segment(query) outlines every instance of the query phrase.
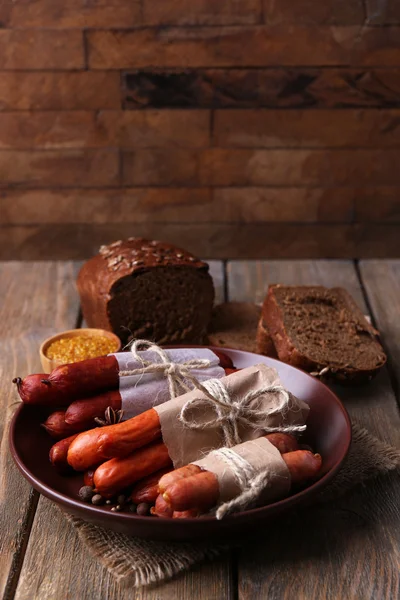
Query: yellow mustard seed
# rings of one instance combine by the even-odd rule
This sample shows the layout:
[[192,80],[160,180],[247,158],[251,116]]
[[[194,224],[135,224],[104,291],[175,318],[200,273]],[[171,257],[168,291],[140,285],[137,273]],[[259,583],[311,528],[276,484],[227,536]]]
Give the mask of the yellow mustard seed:
[[113,340],[105,336],[78,336],[69,338],[62,338],[52,343],[48,348],[46,354],[49,359],[60,361],[64,364],[76,362],[87,359],[102,356],[114,352],[118,349],[117,343]]

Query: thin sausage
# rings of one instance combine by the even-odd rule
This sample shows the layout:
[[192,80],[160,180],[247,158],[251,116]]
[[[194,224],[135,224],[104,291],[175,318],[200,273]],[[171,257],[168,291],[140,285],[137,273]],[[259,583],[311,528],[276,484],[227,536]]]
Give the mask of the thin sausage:
[[121,458],[127,456],[137,449],[161,437],[161,428],[158,414],[153,408],[143,413],[122,423],[94,429],[85,432],[76,438],[70,447],[68,454],[68,462],[76,471],[84,471],[111,458]]
[[191,463],[187,465],[170,472],[165,475],[159,480],[158,489],[161,494],[171,485],[181,479],[189,477],[193,475],[201,472],[201,468],[197,465],[191,464]]
[[[23,378],[17,377],[12,380],[17,386],[20,397],[23,403],[44,406],[68,406],[73,400],[119,388],[119,364],[114,354],[85,360],[56,367],[50,374],[34,374]],[[230,358],[222,352],[214,351],[218,358],[223,368],[233,368],[233,364]]]
[[[198,508],[203,512],[207,512],[212,507],[218,503],[219,495],[219,486],[217,477],[212,473],[208,471],[203,471],[192,476],[181,479],[172,484],[163,492],[162,496],[165,501],[173,510],[182,511]],[[291,479],[291,485],[295,484],[304,483],[317,475],[322,465],[322,457],[318,454],[313,454],[306,450],[299,450],[281,455],[288,468]]]
[[212,352],[219,358],[219,362],[220,366],[224,369],[234,369],[234,365],[231,358],[226,354],[222,351],[213,349]]
[[132,485],[138,481],[159,470],[167,467],[171,467],[172,463],[165,445],[161,442],[156,442],[138,450],[130,456],[119,459],[114,458],[104,463],[97,468],[94,475],[94,481],[95,487],[100,494],[112,495]]
[[82,422],[76,425],[71,425],[65,422],[65,411],[59,410],[61,411],[56,411],[51,414],[42,425],[46,430],[49,435],[55,439],[62,439],[70,436],[87,430],[91,428],[94,424],[86,423]]
[[59,473],[66,474],[73,471],[70,466],[67,461],[67,457],[68,449],[72,441],[76,438],[78,434],[76,434],[59,441],[52,446],[49,453],[49,458],[51,463],[56,469]]
[[92,470],[89,470],[84,473],[84,484],[87,486],[93,487],[94,489],[94,476],[95,470],[91,469]]
[[195,508],[190,510],[184,511],[174,511],[172,515],[173,520],[174,519],[181,519],[194,518],[198,517],[201,513],[199,509]]
[[154,508],[151,509],[151,514],[155,515],[159,517],[170,518],[173,516],[173,511],[170,506],[166,503],[161,494],[157,496]]
[[154,504],[159,492],[158,491],[158,487],[159,481],[163,475],[170,472],[172,470],[169,468],[165,468],[152,474],[138,482],[134,487],[131,493],[131,500],[136,504],[143,502]]
[[296,451],[283,454],[282,457],[286,464],[289,470],[292,484],[304,483],[306,481],[315,477],[319,471],[322,465],[322,458],[320,454],[314,454],[307,450],[298,450]]
[[119,388],[119,364],[114,354],[59,366],[48,375],[44,374],[29,375],[23,379],[17,377],[13,381],[17,386],[21,399],[24,403],[43,406],[68,406],[72,400],[112,389]]
[[109,406],[115,410],[121,409],[121,404],[122,402],[119,390],[112,390],[102,394],[87,398],[73,401],[66,410],[65,421],[71,425],[83,422],[93,421],[97,417],[104,417],[104,413]]
[[204,471],[183,479],[173,484],[163,493],[163,497],[167,504],[171,506],[174,511],[185,511],[195,508],[199,508],[202,512],[206,512],[217,504],[219,496],[219,485],[217,477],[214,473],[208,471]]
[[267,434],[265,437],[270,443],[278,449],[281,454],[295,451],[299,449],[297,439],[293,435],[285,433],[273,433],[271,434]]

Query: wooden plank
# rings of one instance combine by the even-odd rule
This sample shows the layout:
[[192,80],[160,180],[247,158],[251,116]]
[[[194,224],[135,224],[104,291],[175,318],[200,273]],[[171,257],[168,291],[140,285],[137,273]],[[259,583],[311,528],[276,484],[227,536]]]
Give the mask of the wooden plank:
[[71,224],[21,225],[1,228],[0,243],[0,259],[40,260],[52,257],[61,260],[88,258],[98,251],[99,246],[134,235],[151,239],[161,239],[185,248],[197,255],[205,258],[224,259],[291,258],[394,258],[399,256],[398,227],[395,223],[362,223],[358,224],[306,223],[191,223],[147,223]]
[[369,260],[360,262],[359,266],[363,283],[376,321],[376,325],[381,333],[389,358],[389,366],[392,373],[398,401],[400,401],[400,326],[399,318],[400,310],[400,260]]
[[25,264],[12,262],[1,264],[0,269],[0,318],[2,331],[0,346],[2,359],[0,365],[0,403],[4,417],[0,422],[0,496],[2,501],[0,505],[0,595],[5,598],[12,597],[24,555],[25,548],[37,502],[37,495],[19,474],[13,462],[8,449],[8,425],[17,405],[18,396],[14,386],[10,383],[13,377],[41,371],[38,349],[41,341],[55,332],[74,327],[78,312],[78,299],[74,290],[75,268],[71,263],[59,264],[54,262]]
[[92,558],[72,526],[66,522],[59,510],[48,500],[41,498],[39,505],[18,587],[16,593],[15,600],[53,600],[63,598],[85,600],[99,599],[128,600],[160,600],[184,599],[188,598],[217,600],[230,598],[230,574],[228,562],[223,558],[202,565],[153,590],[144,589],[134,590],[129,586],[118,584],[97,559]]
[[[24,562],[15,596],[16,600],[51,600],[63,598],[86,600],[111,598],[121,600],[132,599],[132,588],[117,584],[98,560],[92,558],[72,526],[67,524],[61,512],[49,501],[41,496],[38,506]],[[180,598],[206,598],[210,600],[218,600],[233,597],[230,555],[228,555],[209,563],[205,563],[154,590],[139,590],[134,593],[137,600],[164,600]],[[222,261],[210,261],[210,271],[214,278],[217,302],[222,301],[224,292],[224,273]]]
[[[400,477],[393,473],[388,477],[369,482],[333,504],[302,513],[292,515],[265,530],[265,539],[245,545],[239,553],[239,600],[249,600],[255,598],[327,598],[333,600],[337,598],[390,599],[398,596],[399,584],[399,552],[400,518],[398,500],[400,493]],[[351,262],[333,261],[267,261],[247,263],[238,262],[228,263],[228,293],[231,300],[262,300],[268,283],[340,285],[347,289],[366,312],[360,283]],[[356,388],[337,387],[336,391],[344,402],[352,418],[385,441],[398,446],[400,442],[400,420],[388,374],[386,370],[368,385]]]

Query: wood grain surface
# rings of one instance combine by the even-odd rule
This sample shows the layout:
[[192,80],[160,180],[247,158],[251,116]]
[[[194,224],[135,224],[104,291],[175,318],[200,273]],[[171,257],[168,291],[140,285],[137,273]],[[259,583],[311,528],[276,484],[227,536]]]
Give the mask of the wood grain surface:
[[[373,482],[330,505],[304,513],[293,514],[285,521],[265,532],[265,542],[260,539],[243,547],[238,554],[238,570],[239,598],[246,600],[256,598],[349,599],[390,599],[398,597],[400,555],[398,541],[400,537],[400,513],[398,501],[400,494],[400,475],[393,474]],[[228,299],[261,300],[269,283],[304,284],[321,284],[327,286],[343,286],[352,294],[363,310],[367,310],[361,285],[352,262],[342,261],[272,261],[268,262],[237,262],[228,264]],[[370,385],[354,388],[337,387],[335,391],[344,402],[352,419],[383,440],[396,446],[400,446],[400,420],[388,373],[386,369]]]
[[395,388],[398,403],[400,403],[400,323],[399,319],[400,311],[400,260],[381,261],[377,260],[361,261],[359,266],[362,279],[375,320],[376,326],[381,333],[383,341],[389,357],[389,365],[392,375],[392,382]]
[[[399,551],[400,519],[398,501],[400,494],[400,478],[394,474],[369,482],[332,504],[319,506],[312,511],[297,511],[260,532],[256,539],[242,540],[242,547],[215,561],[201,565],[166,584],[153,589],[135,590],[117,584],[100,564],[91,558],[72,527],[68,525],[57,507],[41,497],[36,509],[37,495],[32,493],[12,464],[3,430],[0,459],[2,464],[1,545],[1,592],[5,591],[4,599],[31,600],[126,600],[133,597],[142,600],[202,599],[215,600],[291,599],[318,600],[391,600],[399,594]],[[1,267],[0,290],[2,294],[2,344],[3,354],[1,386],[4,411],[16,399],[7,382],[11,372],[25,374],[39,368],[37,349],[40,340],[54,331],[74,326],[79,311],[73,283],[79,264],[75,263],[3,263]],[[399,261],[361,261],[358,271],[351,261],[231,261],[227,265],[215,260],[209,265],[216,284],[216,299],[262,301],[268,284],[273,282],[333,285],[342,285],[350,291],[364,311],[372,308],[374,321],[381,329],[384,344],[395,364],[399,332],[392,325],[398,312]],[[387,442],[400,446],[400,421],[389,374],[386,370],[368,386],[336,389],[353,419]]]
[[[45,498],[41,497],[37,508],[15,597],[18,600],[85,600],[127,600],[133,597],[132,588],[119,586],[97,560],[93,559],[80,541],[74,528],[67,524],[60,510]],[[232,580],[229,554],[222,558],[200,566],[155,590],[134,591],[134,597],[138,600],[170,600],[178,598],[206,598],[212,600],[231,598]],[[77,313],[77,297],[74,291],[73,277],[68,282],[68,289],[62,288],[57,276],[53,276],[53,288],[58,291],[58,303],[65,304],[65,297],[73,296],[75,303],[75,309],[70,322],[56,324],[59,331],[73,326]],[[224,273],[222,261],[210,261],[210,270],[214,278],[216,290],[216,301],[222,301],[224,297]],[[30,322],[33,330],[38,332],[37,344],[44,337],[36,327],[36,315]],[[44,313],[37,316],[38,322],[47,321],[48,315],[45,309]],[[24,482],[19,475],[15,473],[15,478],[20,485]],[[37,351],[37,345],[30,349],[34,355]],[[25,265],[25,271],[29,270],[29,265]],[[49,298],[55,303],[54,296]],[[45,287],[44,294],[49,291]],[[78,269],[78,262],[74,270]]]
[[19,397],[15,388],[11,381],[13,377],[41,371],[38,349],[42,340],[60,330],[74,327],[78,313],[79,303],[73,288],[75,276],[75,266],[70,263],[32,263],[26,266],[22,263],[12,262],[0,264],[0,327],[1,331],[0,344],[1,351],[0,372],[0,402],[2,414],[0,421],[0,549],[0,595],[5,598],[11,598],[17,581],[38,497],[19,474],[12,460],[8,447],[8,426],[11,417],[19,403]]

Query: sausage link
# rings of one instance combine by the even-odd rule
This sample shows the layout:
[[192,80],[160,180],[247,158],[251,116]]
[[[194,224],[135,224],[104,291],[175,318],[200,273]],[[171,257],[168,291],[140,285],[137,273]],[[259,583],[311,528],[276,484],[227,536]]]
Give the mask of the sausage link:
[[71,445],[68,454],[68,462],[76,471],[84,471],[111,458],[120,458],[129,455],[135,450],[161,437],[161,428],[158,414],[153,408],[139,415],[119,424],[93,429],[78,436]]
[[51,463],[56,469],[59,473],[66,474],[73,471],[67,461],[67,457],[68,449],[72,441],[76,438],[78,434],[76,434],[69,437],[63,439],[55,443],[51,448],[49,454],[49,458]]
[[296,437],[290,434],[280,433],[265,434],[265,438],[273,445],[278,449],[281,454],[295,451],[299,449],[298,443]]
[[[195,474],[201,472],[201,469],[198,465],[190,464],[175,470],[162,477],[159,482],[159,490],[161,494],[173,483],[183,478],[185,478]],[[272,434],[269,434],[265,436],[270,442],[273,445],[281,452],[287,452],[298,449],[298,446],[296,438],[290,434],[285,434],[276,433]]]
[[65,411],[56,411],[51,414],[42,425],[46,430],[49,435],[55,439],[62,439],[89,429],[94,426],[89,423],[82,422],[75,425],[71,425],[65,422]]
[[232,360],[227,354],[220,350],[213,349],[212,352],[218,357],[219,361],[219,365],[224,369],[233,369],[234,367]]
[[197,465],[191,464],[182,467],[168,473],[162,477],[159,481],[158,488],[160,493],[163,493],[171,485],[181,479],[189,477],[193,475],[201,472],[201,468]]
[[44,374],[30,375],[23,379],[18,377],[13,380],[17,385],[21,399],[24,403],[43,406],[68,406],[72,400],[119,387],[119,369],[118,362],[115,356],[111,355],[59,366],[48,375]]
[[166,518],[171,518],[173,515],[173,511],[171,507],[166,503],[162,495],[160,494],[156,497],[155,505],[151,510],[151,514],[159,517]]
[[[197,508],[202,512],[206,512],[211,508],[217,504],[219,496],[219,486],[217,478],[212,472],[204,471],[188,477],[178,480],[167,488],[162,495],[167,504],[175,511],[184,511]],[[322,457],[318,454],[314,454],[305,450],[298,450],[281,455],[288,468],[291,479],[291,484],[295,484],[304,483],[317,475],[322,465]]]
[[94,479],[95,487],[100,494],[112,495],[132,485],[141,479],[161,469],[173,466],[165,445],[161,442],[156,442],[138,450],[129,456],[121,459],[114,458],[104,463],[97,468],[94,475]]
[[198,509],[196,508],[185,511],[174,511],[172,517],[173,519],[177,519],[177,518],[181,519],[194,518],[198,517],[201,513],[202,512]]
[[286,464],[290,473],[292,484],[304,483],[308,480],[314,478],[318,473],[322,465],[322,458],[320,454],[314,454],[307,450],[298,450],[296,451],[283,454],[281,455]]
[[207,511],[213,506],[217,504],[219,496],[219,485],[218,480],[214,473],[207,471],[202,472],[180,480],[168,487],[163,494],[164,500],[171,506],[174,511],[184,511],[197,508],[203,512]]
[[115,410],[121,409],[121,396],[119,390],[112,390],[99,395],[83,399],[73,401],[66,410],[65,421],[71,425],[78,424],[82,422],[88,422],[92,421],[97,417],[104,417],[104,413],[109,406]]
[[134,487],[131,493],[131,500],[136,504],[143,502],[154,504],[159,492],[158,491],[158,487],[159,481],[163,475],[170,472],[172,470],[169,468],[165,468],[152,474],[138,482]]
[[94,489],[94,476],[95,470],[91,469],[84,473],[84,484],[87,486],[93,487]]

